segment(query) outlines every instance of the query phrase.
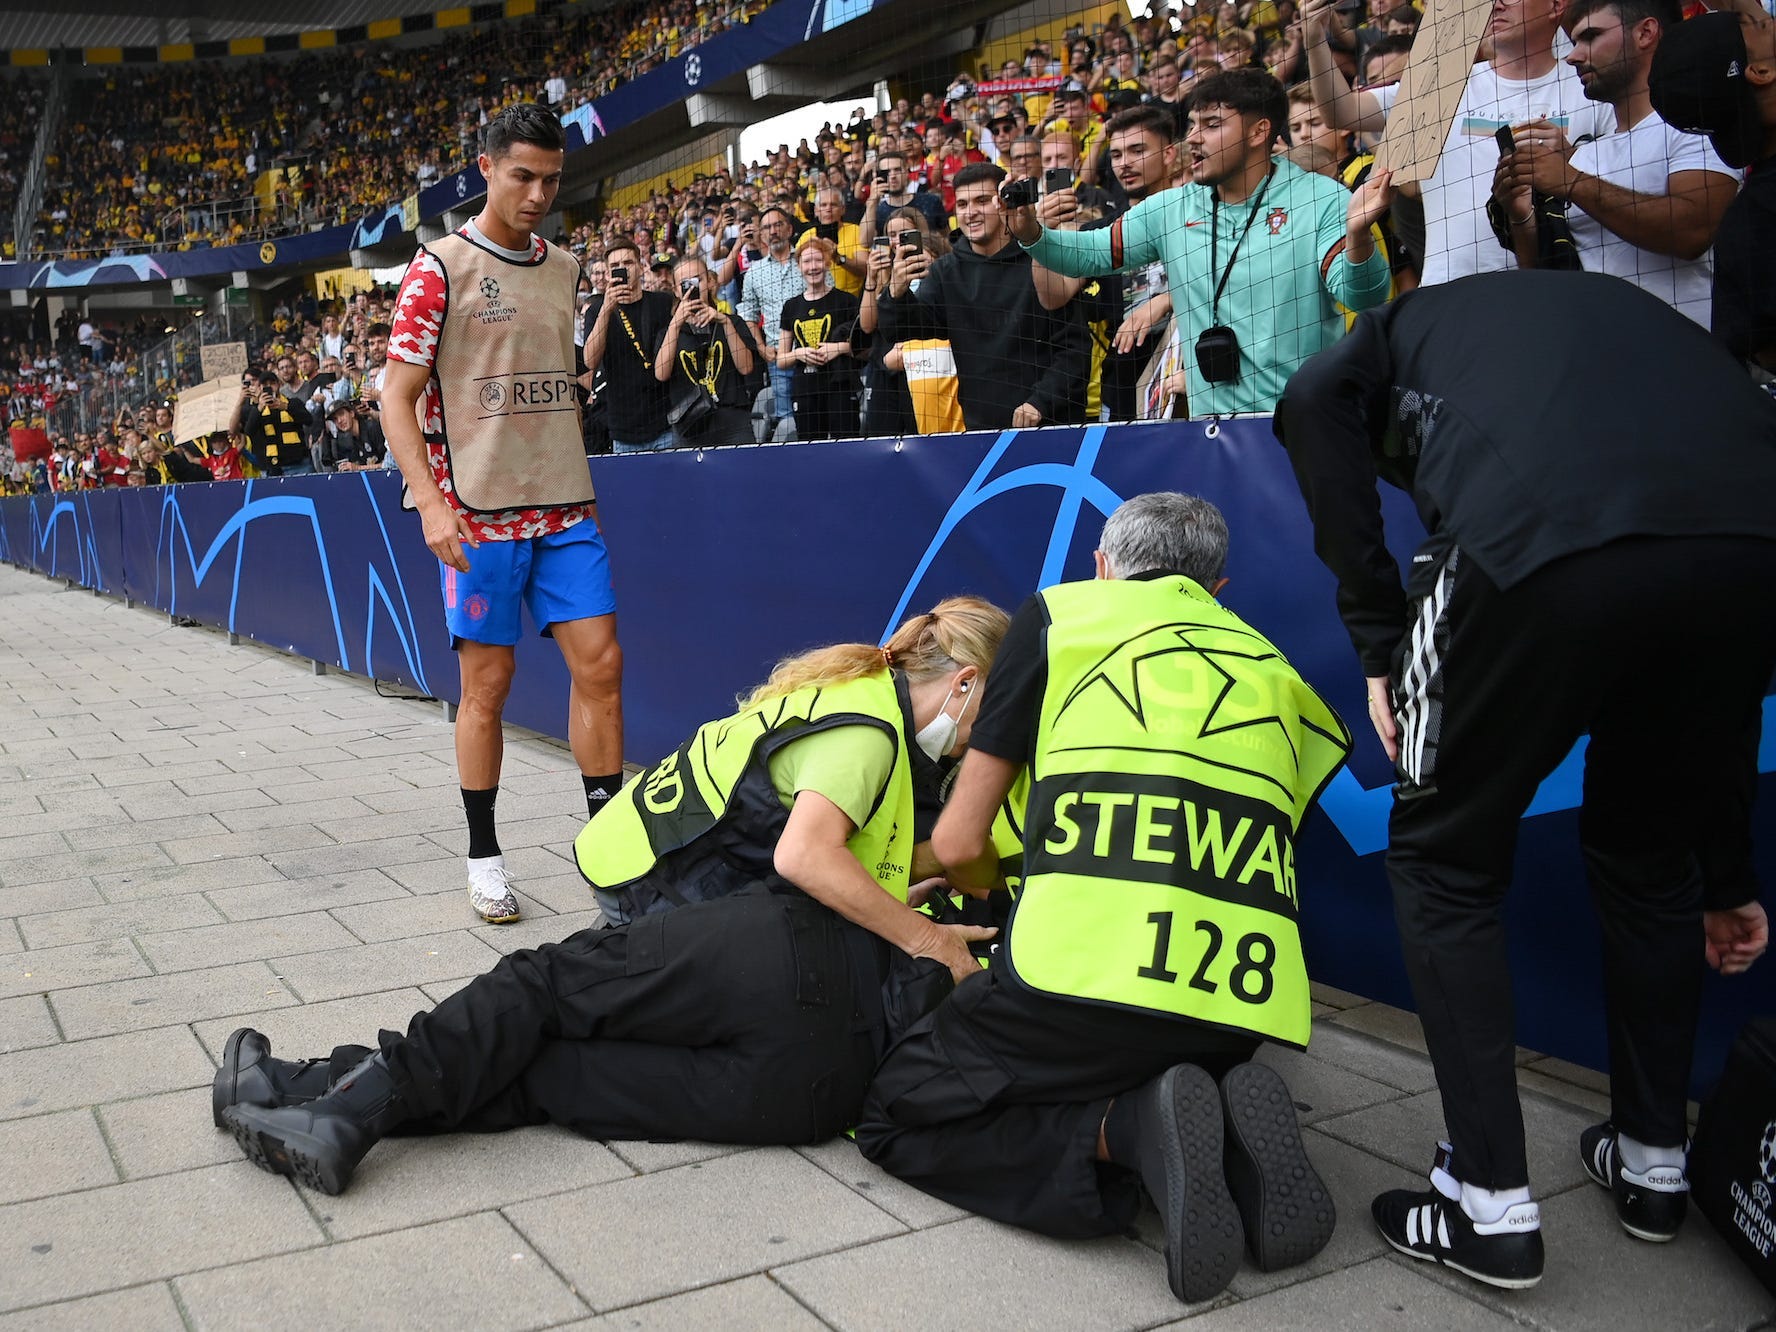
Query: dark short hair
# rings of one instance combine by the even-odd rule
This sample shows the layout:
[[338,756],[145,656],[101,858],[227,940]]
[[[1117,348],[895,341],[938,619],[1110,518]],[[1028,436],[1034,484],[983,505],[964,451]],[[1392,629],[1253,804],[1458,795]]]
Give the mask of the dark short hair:
[[1204,76],[1196,84],[1189,99],[1192,112],[1204,106],[1222,106],[1248,119],[1266,119],[1271,126],[1273,142],[1277,137],[1287,141],[1288,103],[1282,84],[1266,70],[1256,67],[1241,67]]
[[1399,22],[1410,23],[1415,32],[1422,22],[1422,14],[1408,2],[1397,6],[1385,16],[1384,23]]
[[366,338],[377,336],[386,337],[390,336],[392,330],[389,324],[382,322],[376,322],[368,325],[365,331]]
[[952,182],[953,188],[958,191],[966,187],[986,181],[996,190],[1006,177],[1006,173],[995,164],[988,162],[979,162],[966,165],[957,173]]
[[545,106],[537,102],[526,101],[510,104],[491,117],[481,131],[481,149],[491,160],[506,155],[514,143],[528,143],[548,151],[566,151],[566,135],[559,118]]
[[[1410,53],[1414,44],[1414,38],[1404,34],[1396,34],[1381,38],[1371,45],[1364,55],[1361,70],[1366,78],[1369,65],[1378,57]],[[1588,7],[1588,0],[1575,0],[1573,10],[1568,11],[1569,16],[1582,7]]]
[[1571,0],[1562,16],[1563,25],[1572,30],[1579,20],[1600,9],[1613,10],[1625,28],[1632,28],[1648,18],[1657,19],[1663,28],[1668,28],[1681,20],[1681,11],[1676,0]]
[[1142,130],[1151,131],[1166,144],[1175,142],[1177,135],[1177,122],[1170,111],[1158,104],[1141,104],[1119,111],[1106,123],[1105,144],[1117,135]]
[[637,261],[641,260],[641,251],[639,246],[633,241],[627,238],[620,237],[610,242],[605,248],[604,257],[607,267],[614,261],[614,256],[620,253],[630,253],[636,256]]
[[898,160],[904,163],[906,159],[906,154],[898,148],[889,148],[885,146],[877,155],[875,163],[878,168],[888,160]]

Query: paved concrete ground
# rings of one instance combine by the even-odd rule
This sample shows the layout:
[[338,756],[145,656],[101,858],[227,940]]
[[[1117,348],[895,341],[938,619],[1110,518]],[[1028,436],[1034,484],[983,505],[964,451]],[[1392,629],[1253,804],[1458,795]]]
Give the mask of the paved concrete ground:
[[223,1038],[238,1024],[263,1028],[283,1055],[313,1054],[403,1022],[515,948],[563,936],[595,919],[566,854],[581,797],[564,749],[519,737],[507,747],[501,835],[521,882],[526,919],[513,927],[480,926],[466,904],[450,733],[437,706],[383,699],[361,678],[311,675],[310,664],[0,567],[0,1329],[237,1327],[692,1328],[1193,1328],[1744,1328],[1773,1326],[1771,1303],[1698,1217],[1672,1246],[1639,1245],[1618,1231],[1607,1195],[1584,1180],[1573,1141],[1604,1109],[1596,1075],[1525,1053],[1521,1078],[1551,1258],[1543,1284],[1521,1296],[1488,1291],[1385,1253],[1365,1210],[1375,1190],[1421,1179],[1440,1116],[1411,1016],[1322,990],[1311,1054],[1279,1054],[1342,1215],[1332,1246],[1305,1269],[1265,1276],[1247,1268],[1216,1304],[1189,1310],[1168,1294],[1151,1215],[1136,1237],[1080,1245],[1051,1242],[968,1216],[883,1176],[842,1140],[809,1150],[735,1150],[694,1144],[592,1143],[555,1130],[382,1144],[341,1199],[315,1195],[251,1168],[210,1121],[207,1092]]

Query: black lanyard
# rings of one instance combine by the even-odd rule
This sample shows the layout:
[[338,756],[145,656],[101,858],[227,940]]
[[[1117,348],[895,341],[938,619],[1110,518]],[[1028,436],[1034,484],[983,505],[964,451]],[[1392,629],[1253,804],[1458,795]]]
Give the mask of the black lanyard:
[[[1212,301],[1211,324],[1219,325],[1218,305],[1244,240],[1249,232],[1275,171],[1274,165],[1268,172],[1251,205],[1246,222],[1232,250],[1227,267],[1222,272],[1214,292]],[[1214,194],[1212,206],[1211,245],[1211,272],[1218,266],[1218,229],[1219,197]]]

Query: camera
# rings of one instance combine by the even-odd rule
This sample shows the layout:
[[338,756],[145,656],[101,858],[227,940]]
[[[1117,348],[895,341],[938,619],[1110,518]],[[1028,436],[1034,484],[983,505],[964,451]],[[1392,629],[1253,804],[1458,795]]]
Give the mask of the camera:
[[1236,333],[1229,327],[1217,325],[1203,330],[1195,344],[1195,354],[1199,370],[1205,380],[1211,383],[1225,383],[1238,381],[1241,371],[1241,352]]
[[1007,209],[1014,209],[1034,206],[1038,199],[1038,185],[1034,179],[1006,180],[1000,187],[1000,198]]

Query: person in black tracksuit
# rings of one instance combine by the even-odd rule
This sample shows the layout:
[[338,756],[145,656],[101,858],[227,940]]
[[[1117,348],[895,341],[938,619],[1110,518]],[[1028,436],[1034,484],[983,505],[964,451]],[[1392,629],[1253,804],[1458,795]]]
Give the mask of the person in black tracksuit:
[[[1614,1189],[1620,1221],[1641,1239],[1671,1239],[1683,1214],[1686,1085],[1706,954],[1725,973],[1744,969],[1762,950],[1766,929],[1751,865],[1750,812],[1760,711],[1776,660],[1776,406],[1700,327],[1630,284],[1596,273],[1514,272],[1477,276],[1417,292],[1361,317],[1347,338],[1307,361],[1290,382],[1274,419],[1314,522],[1316,550],[1339,579],[1338,606],[1369,682],[1371,718],[1398,770],[1387,860],[1407,967],[1439,1085],[1453,1154],[1440,1156],[1431,1193],[1386,1193],[1375,1201],[1376,1221],[1394,1247],[1500,1286],[1533,1285],[1543,1267],[1539,1214],[1529,1198],[1503,909],[1519,820],[1541,780],[1588,734],[1580,839],[1603,931],[1613,1117],[1580,1137],[1591,1176]],[[1405,586],[1383,542],[1376,476],[1409,492],[1429,533]],[[1529,330],[1556,330],[1527,356],[1511,354]]]
[[967,429],[978,430],[1084,422],[1091,340],[1076,301],[1055,312],[1043,310],[1036,296],[1028,253],[1011,238],[998,207],[997,188],[1005,173],[990,163],[975,163],[959,172],[955,181],[957,216],[965,240],[949,255],[933,261],[919,256],[929,267],[897,265],[887,293],[878,303],[879,337],[885,345],[922,338],[949,339],[956,362],[958,399]]

